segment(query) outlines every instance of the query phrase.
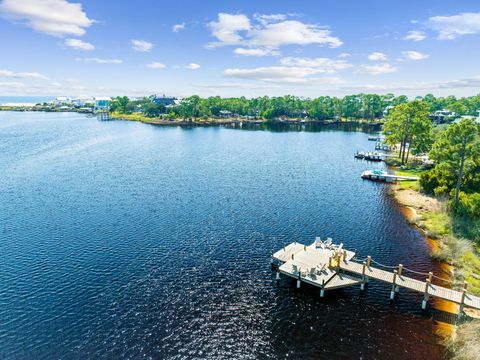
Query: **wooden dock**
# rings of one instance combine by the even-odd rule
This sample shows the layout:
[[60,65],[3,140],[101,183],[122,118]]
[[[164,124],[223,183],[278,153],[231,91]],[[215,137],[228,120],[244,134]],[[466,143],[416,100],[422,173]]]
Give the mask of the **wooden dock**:
[[431,272],[427,274],[424,282],[405,276],[403,272],[412,271],[405,268],[400,263],[393,272],[371,266],[371,257],[367,257],[366,261],[360,262],[354,260],[355,252],[344,249],[342,244],[336,245],[329,240],[323,243],[318,237],[312,245],[305,245],[295,242],[274,253],[272,257],[272,263],[277,266],[276,278],[279,279],[282,274],[297,280],[297,287],[301,287],[301,281],[320,288],[320,296],[324,297],[324,291],[356,285],[360,285],[360,289],[364,290],[365,285],[370,279],[380,281],[391,285],[390,299],[393,300],[400,288],[405,288],[423,294],[422,309],[425,309],[429,298],[433,297],[453,302],[460,305],[459,314],[462,315],[464,307],[480,310],[480,297],[467,293],[467,283],[465,283],[463,289],[459,291],[440,286],[432,283],[434,276]]
[[390,174],[385,171],[379,170],[367,170],[363,172],[362,171],[361,178],[366,179],[374,181],[393,182],[406,181],[417,181],[420,179],[417,177],[402,176],[394,174]]

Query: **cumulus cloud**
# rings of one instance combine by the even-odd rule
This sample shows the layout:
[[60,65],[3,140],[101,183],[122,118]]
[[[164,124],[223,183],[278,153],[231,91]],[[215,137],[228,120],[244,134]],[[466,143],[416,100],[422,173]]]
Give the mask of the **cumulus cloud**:
[[106,64],[119,64],[123,63],[123,60],[117,59],[113,59],[93,58],[77,58],[74,60],[79,61],[81,61],[89,63]]
[[68,38],[70,39],[65,39],[64,44],[67,46],[77,50],[87,50],[87,51],[96,49],[94,48],[96,47],[92,44],[78,39],[72,39]]
[[347,58],[351,56],[351,54],[346,52],[342,53],[337,56],[340,58]]
[[428,54],[424,54],[420,52],[414,51],[403,51],[402,54],[406,60],[412,60],[414,61],[427,59],[429,56]]
[[186,64],[185,68],[191,70],[196,70],[200,68],[201,66],[199,64],[193,63],[191,63],[187,65]]
[[179,32],[181,30],[185,29],[185,24],[186,26],[185,22],[181,22],[183,23],[175,24],[172,26],[172,32]]
[[143,40],[138,40],[132,39],[134,40],[131,40],[132,49],[133,49],[140,52],[150,52],[154,46],[154,44],[150,42]]
[[269,83],[277,83],[294,85],[297,84],[338,84],[344,82],[338,77],[319,77],[314,75],[323,74],[331,74],[344,69],[351,67],[352,65],[343,60],[334,60],[327,58],[310,58],[287,57],[280,59],[279,65],[263,67],[249,68],[229,68],[224,70],[224,76],[234,78],[248,80],[257,80]]
[[[306,24],[296,20],[289,20],[286,15],[281,14],[269,15],[255,15],[253,23],[246,15],[240,14],[236,14],[218,13],[218,21],[211,21],[208,25],[213,35],[218,40],[207,45],[211,48],[228,45],[241,45],[245,47],[254,49],[265,48],[274,50],[285,45],[306,45],[315,44],[328,46],[334,48],[342,45],[342,41],[338,38],[333,36],[328,28],[313,24]],[[249,56],[253,51],[248,52],[243,51]]]
[[451,40],[464,35],[475,34],[480,33],[480,12],[474,13],[470,12],[468,13],[462,13],[451,16],[435,16],[429,18],[426,24],[429,28],[438,32],[438,40]]
[[158,69],[162,69],[166,67],[166,65],[160,62],[155,62],[151,63],[145,66],[149,67],[147,68]]
[[368,55],[368,59],[374,61],[385,61],[388,59],[387,55],[381,52],[374,52]]
[[93,20],[89,19],[79,3],[71,3],[65,0],[4,0],[0,5],[0,13],[3,17],[20,22],[33,29],[40,32],[55,36],[62,36],[71,35],[80,36],[85,34],[87,28],[93,24]]
[[398,69],[394,66],[388,63],[377,63],[379,64],[367,65],[361,65],[358,71],[360,73],[375,75],[383,74],[396,72]]
[[0,77],[15,78],[24,79],[45,80],[49,79],[48,78],[48,77],[44,75],[37,72],[16,72],[8,70],[0,70]]
[[416,42],[423,41],[427,37],[424,31],[409,31],[405,37],[402,38],[405,40],[410,40]]
[[270,48],[235,48],[234,53],[238,55],[249,56],[254,56],[258,57],[267,56],[277,56],[281,54],[278,50]]

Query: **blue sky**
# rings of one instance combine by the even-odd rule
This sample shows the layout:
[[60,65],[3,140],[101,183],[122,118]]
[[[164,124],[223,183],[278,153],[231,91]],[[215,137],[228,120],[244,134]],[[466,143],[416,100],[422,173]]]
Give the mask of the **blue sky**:
[[13,0],[0,0],[0,32],[2,40],[2,54],[0,58],[0,95],[125,95],[137,96],[157,93],[177,96],[202,95],[240,96],[281,95],[289,94],[312,97],[323,95],[339,96],[361,92],[392,93],[412,96],[424,94],[467,96],[480,93],[480,4],[478,0],[462,1],[382,1],[378,0],[346,1],[177,1]]

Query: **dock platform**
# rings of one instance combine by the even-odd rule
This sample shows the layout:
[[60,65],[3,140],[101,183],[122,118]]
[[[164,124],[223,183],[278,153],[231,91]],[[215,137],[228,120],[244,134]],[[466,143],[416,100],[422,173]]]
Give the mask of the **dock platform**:
[[320,288],[320,296],[324,297],[324,291],[359,285],[362,291],[369,279],[381,281],[392,286],[390,297],[392,301],[401,287],[423,294],[422,309],[425,309],[430,296],[460,304],[459,316],[463,314],[463,308],[467,307],[480,310],[480,297],[467,293],[467,283],[465,283],[463,289],[459,291],[440,286],[432,283],[433,273],[426,274],[426,280],[422,281],[405,276],[404,271],[410,271],[399,264],[394,271],[387,271],[371,265],[371,256],[361,263],[354,260],[355,252],[344,249],[342,244],[336,245],[329,239],[324,242],[317,237],[314,243],[310,245],[306,245],[296,242],[289,244],[272,255],[272,263],[277,265],[276,278],[280,279],[281,274],[296,279],[298,289],[303,282]]
[[363,172],[362,171],[361,178],[366,179],[374,181],[392,182],[407,181],[418,181],[419,179],[418,177],[402,176],[394,174],[389,174],[388,172],[380,170],[367,170]]

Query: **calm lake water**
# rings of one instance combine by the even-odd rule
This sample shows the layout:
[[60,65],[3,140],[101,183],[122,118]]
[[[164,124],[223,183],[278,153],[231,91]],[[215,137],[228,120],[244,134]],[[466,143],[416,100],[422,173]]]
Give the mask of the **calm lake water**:
[[78,114],[0,113],[0,358],[65,359],[71,358],[268,359],[435,359],[444,357],[432,320],[420,310],[421,295],[402,290],[394,303],[388,302],[390,287],[372,281],[363,295],[357,287],[328,293],[320,300],[318,289],[305,285],[297,289],[294,281],[284,278],[277,284],[270,266],[271,252],[294,240],[310,244],[316,235],[332,237],[350,249],[358,249],[360,258],[370,254],[374,260],[393,265],[400,263],[422,272],[437,267],[428,257],[428,247],[418,232],[410,227],[384,185],[361,180],[360,172],[373,166],[353,159],[354,151],[373,149],[366,133],[336,130],[309,132],[250,131],[221,128],[165,128],[133,122],[101,122]]

